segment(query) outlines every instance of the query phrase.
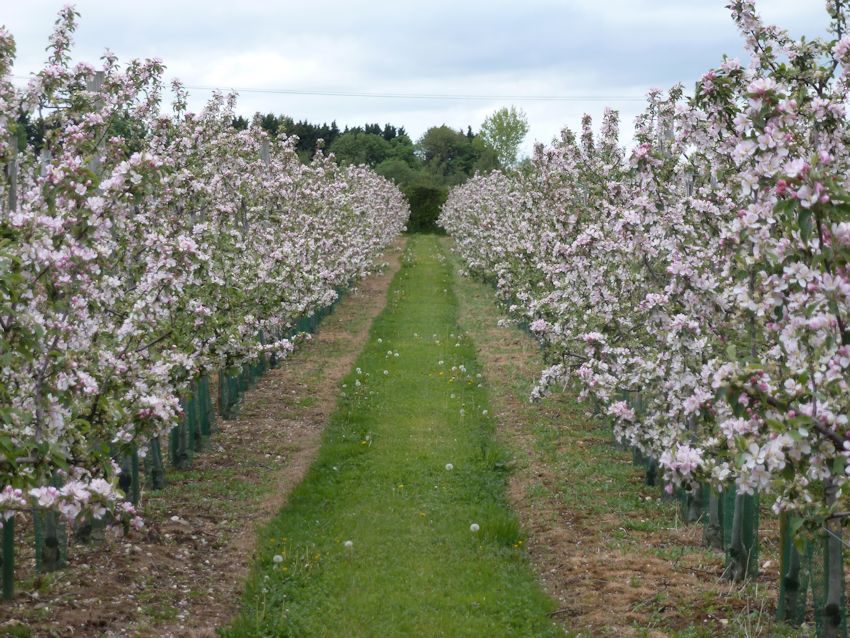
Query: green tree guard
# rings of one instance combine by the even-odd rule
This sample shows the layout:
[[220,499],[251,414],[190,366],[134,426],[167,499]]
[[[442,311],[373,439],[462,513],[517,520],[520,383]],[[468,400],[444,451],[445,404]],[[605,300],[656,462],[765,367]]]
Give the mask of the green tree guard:
[[145,459],[145,471],[148,487],[153,490],[163,489],[165,486],[165,476],[160,439],[157,437],[150,441],[148,453]]
[[230,418],[229,409],[230,405],[228,377],[223,369],[218,372],[218,391],[219,413],[225,421]]
[[[258,358],[258,377],[266,373],[267,367],[267,360],[265,352],[261,352]],[[265,345],[266,342],[264,333],[261,331],[258,338],[261,345]]]
[[724,572],[724,578],[738,582],[757,576],[758,572],[758,528],[759,514],[758,495],[739,494],[731,487],[724,492],[723,512],[732,512],[732,517],[724,516],[724,545],[727,550],[726,566]]
[[172,430],[171,451],[171,461],[174,468],[183,470],[191,468],[192,458],[192,442],[190,435],[187,401],[183,400],[182,405],[184,413],[184,417],[176,427]]
[[190,445],[193,451],[197,452],[203,450],[203,441],[202,430],[200,424],[200,407],[196,387],[196,392],[189,398],[186,404],[187,411],[186,418],[189,431]]
[[[820,596],[815,595],[816,621],[820,615],[819,637],[827,638],[847,638],[846,609],[846,600],[844,587],[842,526],[838,519],[827,519],[824,526],[825,537],[822,544],[823,576],[821,580],[823,592]],[[831,481],[826,484],[826,502],[831,505],[837,501],[837,489]]]
[[591,402],[591,409],[592,415],[596,418],[602,418],[603,416],[601,410],[601,404],[598,399],[598,398],[594,396]]
[[658,460],[652,457],[647,457],[646,462],[645,484],[648,486],[657,486],[658,464]]
[[788,624],[800,625],[804,623],[809,582],[809,576],[812,559],[812,543],[807,540],[802,543],[802,553],[794,539],[794,530],[800,520],[787,513],[780,514],[780,587],[779,598],[777,602],[777,619]]
[[107,518],[105,516],[101,518],[89,518],[78,520],[74,526],[74,541],[80,544],[90,544],[103,542],[105,535],[105,531],[107,524]]
[[208,417],[208,424],[210,436],[212,435],[216,427],[216,414],[212,398],[211,383],[209,377],[205,377],[206,395],[206,409]]
[[312,332],[310,328],[310,318],[306,316],[302,316],[296,325],[297,329],[297,332]]
[[140,496],[139,473],[139,465],[138,452],[134,446],[129,453],[121,455],[120,460],[121,474],[119,477],[118,485],[125,495],[134,505],[138,503]]
[[722,497],[707,484],[703,484],[703,501],[706,507],[704,518],[704,522],[703,539],[706,546],[720,550],[724,550],[723,527],[723,516]]
[[130,469],[132,481],[132,487],[130,495],[132,504],[134,505],[138,505],[140,500],[141,494],[140,469],[140,465],[138,449],[134,446],[133,447],[130,454]]
[[249,367],[247,366],[243,366],[240,373],[237,378],[238,394],[241,401],[241,399],[250,386],[249,371],[248,373]]
[[228,395],[229,399],[228,418],[234,418],[238,413],[238,405],[241,399],[241,395],[238,377],[234,376],[228,376]]
[[[67,564],[68,537],[67,526],[60,518],[57,512],[35,507],[33,511],[33,518],[35,549],[35,558],[37,571],[44,573],[64,568]],[[55,474],[51,482],[52,486],[58,488],[62,486],[62,480]]]
[[212,402],[210,392],[209,378],[203,375],[199,380],[197,386],[197,393],[200,411],[200,428],[202,436],[209,438],[212,433],[212,423],[213,417]]
[[703,515],[703,508],[702,487],[698,485],[682,487],[679,493],[680,516],[686,524],[692,524],[700,521]]
[[[606,421],[611,428],[611,440],[614,447],[619,450],[626,450],[630,449],[628,444],[625,440],[621,440],[617,438],[614,428],[614,419],[605,414],[600,403],[600,417]],[[617,400],[622,401],[629,401],[629,394],[622,390],[617,390]],[[596,398],[593,400],[599,402]]]
[[179,456],[178,452],[179,448],[179,426],[174,426],[169,433],[169,462],[172,467],[177,467],[179,460]]
[[[279,363],[279,358],[276,352],[272,352],[269,357],[268,363],[269,369],[274,369],[278,367]],[[281,336],[280,332],[274,332],[274,340],[279,341]]]
[[179,469],[191,469],[193,450],[193,434],[191,424],[190,400],[183,400],[183,405],[184,415],[179,427],[180,436],[178,441]]
[[633,465],[637,467],[644,466],[646,462],[646,459],[639,449],[633,446],[632,451],[632,461]]
[[67,547],[68,541],[66,525],[61,521],[57,512],[44,510],[36,507],[33,511],[33,516],[35,543],[35,558],[37,571],[45,573],[64,568],[67,564]]
[[3,598],[8,601],[13,599],[14,595],[14,518],[11,518],[2,523],[3,544],[2,557],[2,565],[0,571],[2,575],[2,580]]

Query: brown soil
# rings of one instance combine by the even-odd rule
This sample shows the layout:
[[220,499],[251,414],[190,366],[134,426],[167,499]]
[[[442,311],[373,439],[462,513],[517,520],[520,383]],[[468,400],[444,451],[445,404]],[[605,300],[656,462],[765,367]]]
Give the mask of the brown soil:
[[19,590],[13,603],[0,604],[0,636],[164,636],[210,637],[238,611],[244,581],[253,557],[258,529],[285,504],[289,491],[300,481],[315,457],[325,425],[336,404],[339,382],[352,366],[367,338],[371,321],[385,307],[388,285],[399,268],[404,240],[400,240],[386,253],[387,268],[361,282],[357,291],[345,297],[312,338],[278,368],[269,371],[245,397],[238,418],[227,421],[218,420],[208,449],[197,455],[191,471],[169,474],[169,485],[164,491],[143,493],[142,503],[146,524],[144,532],[125,538],[107,538],[96,544],[70,546],[68,568],[43,576],[35,575],[29,531],[22,529],[17,574]]

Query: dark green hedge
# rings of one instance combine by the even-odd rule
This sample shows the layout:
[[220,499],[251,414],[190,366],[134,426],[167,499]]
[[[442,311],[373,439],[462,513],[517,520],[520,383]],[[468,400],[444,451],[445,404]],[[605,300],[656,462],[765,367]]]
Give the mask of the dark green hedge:
[[448,187],[431,185],[408,185],[402,189],[410,204],[411,214],[408,224],[408,232],[444,232],[436,224],[441,208],[446,200],[448,192]]

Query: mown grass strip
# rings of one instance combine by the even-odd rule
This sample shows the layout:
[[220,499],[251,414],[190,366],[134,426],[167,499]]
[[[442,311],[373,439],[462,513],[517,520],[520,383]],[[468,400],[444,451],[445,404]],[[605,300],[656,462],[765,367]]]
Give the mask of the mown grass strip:
[[474,344],[458,329],[458,303],[453,291],[453,269],[435,236],[412,237],[403,264],[390,289],[388,306],[373,324],[368,343],[342,387],[340,402],[327,430],[317,460],[284,509],[262,533],[258,559],[246,590],[243,613],[224,634],[231,638],[247,636],[554,636],[562,633],[548,615],[556,606],[543,592],[526,560],[521,530],[505,499],[508,456],[493,443],[486,388],[475,361]]

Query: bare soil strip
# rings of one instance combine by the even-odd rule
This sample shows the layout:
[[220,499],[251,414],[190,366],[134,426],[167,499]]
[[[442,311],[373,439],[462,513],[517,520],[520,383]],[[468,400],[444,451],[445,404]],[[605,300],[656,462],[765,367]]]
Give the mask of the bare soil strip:
[[0,636],[215,636],[215,629],[234,615],[241,601],[244,581],[255,550],[256,530],[280,509],[292,488],[301,480],[316,454],[323,429],[336,404],[340,380],[348,373],[367,339],[370,324],[386,304],[387,289],[399,266],[404,240],[399,240],[384,257],[387,268],[361,282],[358,291],[344,298],[315,335],[277,369],[271,370],[245,396],[238,419],[218,421],[209,448],[196,456],[192,471],[168,473],[169,486],[163,491],[143,493],[146,531],[128,538],[108,538],[101,544],[70,547],[68,568],[42,577],[32,572],[32,549],[23,548],[18,567],[19,592],[13,604],[0,604]]

